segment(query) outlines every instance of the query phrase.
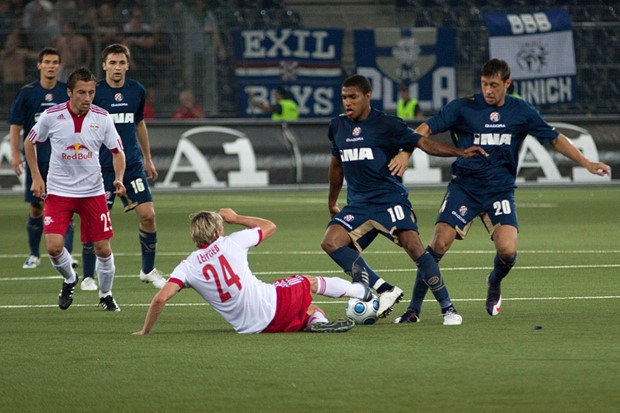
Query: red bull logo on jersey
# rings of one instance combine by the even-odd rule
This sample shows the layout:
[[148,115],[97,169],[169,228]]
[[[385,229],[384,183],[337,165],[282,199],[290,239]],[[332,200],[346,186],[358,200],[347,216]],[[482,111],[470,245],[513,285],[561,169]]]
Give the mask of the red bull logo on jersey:
[[344,149],[340,151],[341,162],[357,161],[368,160],[373,160],[374,156],[373,152],[371,148],[365,148],[354,148]]
[[502,133],[503,134],[497,133],[480,133],[478,134],[474,134],[474,145],[511,145],[512,134]]
[[80,143],[75,143],[75,144],[67,146],[64,153],[61,154],[61,160],[82,160],[91,159],[93,156],[93,152],[89,148],[84,145]]

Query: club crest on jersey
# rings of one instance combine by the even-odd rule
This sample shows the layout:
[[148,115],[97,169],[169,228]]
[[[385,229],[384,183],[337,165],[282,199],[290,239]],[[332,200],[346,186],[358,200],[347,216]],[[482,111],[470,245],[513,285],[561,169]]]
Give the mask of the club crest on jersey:
[[117,102],[119,102],[123,101],[123,97],[122,93],[116,93],[114,96],[114,100]]
[[468,208],[464,205],[462,205],[459,209],[459,213],[461,216],[465,216],[468,210]]
[[361,127],[357,126],[353,129],[352,134],[352,136],[359,136],[361,133]]
[[489,119],[493,122],[498,122],[500,119],[500,114],[497,112],[492,112],[489,117]]
[[53,99],[53,94],[49,93],[47,93],[44,98],[44,99],[46,102],[50,102],[53,101],[54,97]]
[[354,216],[350,214],[348,214],[343,217],[343,218],[346,222],[350,222],[354,220]]
[[52,225],[51,224],[55,222],[51,216],[45,216],[44,219],[44,226]]
[[92,130],[98,130],[100,127],[100,125],[96,123],[92,123],[89,125],[89,129]]

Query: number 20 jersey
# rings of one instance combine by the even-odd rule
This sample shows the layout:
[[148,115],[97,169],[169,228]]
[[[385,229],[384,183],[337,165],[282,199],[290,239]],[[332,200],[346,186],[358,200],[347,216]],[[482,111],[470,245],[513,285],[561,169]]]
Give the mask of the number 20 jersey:
[[470,97],[457,99],[444,106],[437,115],[426,122],[434,135],[449,130],[453,143],[458,147],[464,149],[475,145],[481,147],[490,155],[486,158],[481,156],[466,158],[459,158],[451,165],[451,172],[456,181],[475,192],[500,192],[514,189],[518,165],[519,149],[529,133],[542,144],[547,144],[560,135],[555,129],[545,122],[535,108],[523,100],[507,95],[503,106],[488,105],[480,92]]

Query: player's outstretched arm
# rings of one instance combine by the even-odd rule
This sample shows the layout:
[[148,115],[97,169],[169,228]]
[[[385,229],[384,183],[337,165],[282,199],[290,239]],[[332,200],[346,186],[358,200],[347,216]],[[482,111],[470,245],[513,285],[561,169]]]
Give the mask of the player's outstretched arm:
[[151,303],[145,319],[143,328],[131,334],[134,335],[146,335],[150,333],[159,316],[162,312],[168,300],[178,293],[180,290],[180,286],[173,282],[167,282],[161,290],[156,294]]
[[552,141],[552,145],[556,151],[557,151],[586,169],[591,173],[596,175],[603,176],[611,174],[611,169],[609,165],[601,162],[593,162],[586,158],[571,142],[565,135],[559,134],[557,138]]
[[240,215],[230,208],[223,208],[218,211],[218,213],[226,223],[232,224],[236,224],[244,226],[247,228],[253,228],[260,227],[263,234],[263,239],[266,239],[273,235],[277,229],[276,225],[271,221],[264,218]]

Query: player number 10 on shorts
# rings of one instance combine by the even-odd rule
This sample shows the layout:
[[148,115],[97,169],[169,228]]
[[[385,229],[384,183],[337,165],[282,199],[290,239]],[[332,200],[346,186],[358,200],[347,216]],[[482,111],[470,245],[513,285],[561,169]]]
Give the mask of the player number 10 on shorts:
[[392,222],[395,222],[404,219],[405,215],[401,205],[396,205],[396,206],[388,208],[387,210],[390,215]]

